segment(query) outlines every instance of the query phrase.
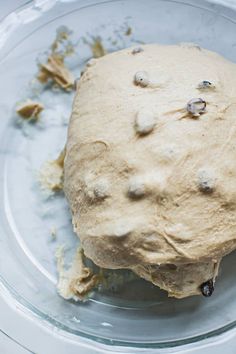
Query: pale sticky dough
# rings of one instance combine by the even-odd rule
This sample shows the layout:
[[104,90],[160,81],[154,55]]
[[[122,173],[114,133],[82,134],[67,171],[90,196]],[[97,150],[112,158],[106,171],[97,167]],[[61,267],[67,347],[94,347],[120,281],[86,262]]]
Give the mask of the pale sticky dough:
[[62,245],[56,250],[57,267],[59,278],[57,286],[59,294],[65,299],[84,300],[89,293],[95,288],[99,281],[99,276],[94,274],[90,268],[85,265],[84,260],[84,255],[82,249],[77,249],[71,267],[65,271],[64,260],[64,249]]
[[[78,84],[69,128],[64,169],[64,189],[72,211],[74,229],[79,236],[86,256],[90,258],[99,266],[105,268],[129,268],[141,276],[168,291],[169,295],[181,298],[200,293],[200,284],[216,277],[219,263],[222,257],[236,248],[236,122],[235,118],[236,100],[236,66],[217,54],[192,45],[167,46],[145,45],[135,55],[132,48],[113,53],[96,60],[86,68]],[[194,98],[202,98],[206,103],[206,110],[193,117],[187,110],[187,103]],[[137,82],[137,72],[140,80],[140,72],[145,74],[145,86]],[[212,83],[212,87],[202,88],[203,79]],[[143,115],[147,111],[147,122]]]

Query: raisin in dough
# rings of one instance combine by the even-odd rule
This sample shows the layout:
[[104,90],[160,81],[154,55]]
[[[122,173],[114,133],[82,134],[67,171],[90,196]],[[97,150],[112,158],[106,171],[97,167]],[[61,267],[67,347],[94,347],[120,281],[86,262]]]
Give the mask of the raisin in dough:
[[[236,91],[236,66],[217,54],[193,45],[162,46],[154,44],[142,46],[142,50],[136,51],[132,48],[119,51],[89,62],[78,84],[69,127],[64,170],[64,189],[72,211],[74,229],[79,236],[86,255],[102,268],[128,268],[167,291],[170,296],[180,298],[201,293],[200,288],[201,284],[216,277],[221,258],[236,248]],[[207,107],[198,107],[203,101]]]

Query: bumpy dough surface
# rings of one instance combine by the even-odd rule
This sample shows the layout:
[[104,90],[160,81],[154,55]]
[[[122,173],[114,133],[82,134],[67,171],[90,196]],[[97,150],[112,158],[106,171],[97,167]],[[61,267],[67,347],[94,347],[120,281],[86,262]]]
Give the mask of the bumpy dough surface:
[[[144,45],[142,51],[133,52],[133,48],[116,52],[90,62],[78,84],[69,128],[64,169],[64,189],[72,211],[74,228],[81,240],[85,255],[103,268],[131,268],[142,277],[167,290],[170,296],[183,297],[200,293],[200,284],[217,276],[217,267],[222,257],[236,248],[236,80],[236,65],[216,54],[193,45],[164,46],[156,45]],[[206,103],[206,112],[198,116],[192,115],[186,111],[187,103],[194,98],[202,98]],[[208,80],[213,84],[206,88],[198,87],[203,80]]]

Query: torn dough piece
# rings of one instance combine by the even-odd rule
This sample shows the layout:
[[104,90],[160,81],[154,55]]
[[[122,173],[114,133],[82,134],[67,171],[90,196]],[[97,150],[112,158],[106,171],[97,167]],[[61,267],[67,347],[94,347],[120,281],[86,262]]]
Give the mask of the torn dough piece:
[[[87,73],[79,81],[69,128],[64,169],[64,190],[72,211],[74,228],[79,236],[86,256],[100,267],[113,269],[127,268],[165,290],[172,296],[180,298],[202,293],[202,284],[214,279],[217,273],[216,268],[222,257],[236,249],[236,175],[235,152],[236,130],[235,126],[236,86],[236,65],[217,54],[204,49],[198,50],[193,46],[179,46],[143,45],[142,55],[131,55],[132,48],[109,54],[96,60],[96,64],[87,68]],[[215,83],[215,89],[202,91],[201,96],[207,103],[207,111],[196,119],[178,119],[186,110],[186,103],[194,97],[199,97],[198,83],[205,79]],[[141,136],[136,133],[135,116],[144,109],[152,112],[158,119],[158,125],[148,134]],[[89,198],[87,191],[103,178],[109,183],[109,196],[104,199]],[[141,87],[134,82],[135,73],[147,71],[149,80],[161,77],[163,85],[159,88]],[[212,173],[201,173],[206,169]]]
[[43,165],[40,171],[39,178],[39,179],[42,189],[54,192],[61,191],[63,188],[63,170],[65,154],[65,148],[64,148],[57,159],[52,161],[46,161]]
[[76,253],[71,266],[68,270],[65,270],[64,265],[64,256],[63,247],[60,247],[56,253],[57,263],[57,267],[59,278],[57,287],[59,293],[63,298],[68,299],[80,300],[84,300],[93,289],[98,285],[99,281],[99,275],[93,273],[92,269],[88,267],[84,264],[84,256],[82,248],[77,249]]
[[43,64],[40,64],[40,70],[38,76],[38,80],[43,83],[47,83],[49,79],[50,79],[60,87],[65,90],[69,90],[73,88],[74,84],[74,78],[72,74],[65,65],[63,57],[59,55],[55,54],[51,54],[48,58],[47,62]]
[[91,43],[90,42],[90,47],[92,51],[93,57],[95,58],[99,58],[107,54],[107,52],[103,44],[101,39],[98,36],[96,39],[95,37]]
[[19,105],[18,106],[16,110],[17,113],[24,119],[28,120],[32,119],[37,120],[39,117],[39,115],[44,108],[44,106],[40,103],[29,99]]

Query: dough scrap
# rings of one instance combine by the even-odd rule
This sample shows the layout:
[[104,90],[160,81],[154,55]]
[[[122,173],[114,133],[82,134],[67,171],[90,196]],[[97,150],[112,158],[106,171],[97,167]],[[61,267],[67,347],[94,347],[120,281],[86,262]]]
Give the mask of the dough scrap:
[[64,265],[64,251],[63,247],[59,247],[56,253],[57,265],[58,272],[59,278],[57,286],[59,294],[65,299],[84,300],[88,296],[89,292],[93,290],[98,284],[99,280],[99,275],[93,273],[92,269],[86,267],[84,263],[84,258],[83,251],[80,247],[77,250],[71,266],[68,270],[65,270]]
[[50,191],[55,192],[61,191],[63,188],[63,172],[65,153],[65,148],[64,148],[56,160],[48,161],[45,162],[40,170],[39,179],[42,189]]
[[98,36],[96,39],[95,37],[91,43],[90,42],[90,47],[92,51],[93,57],[94,58],[99,58],[107,54],[107,52],[103,44],[101,39]]
[[69,90],[73,88],[74,84],[74,78],[72,74],[69,70],[65,65],[64,62],[64,58],[60,56],[55,54],[51,54],[48,58],[47,62],[40,65],[40,70],[38,75],[38,79],[41,83],[45,83],[50,79],[51,79],[60,87],[65,90]]
[[37,102],[29,99],[19,105],[18,106],[16,110],[16,111],[22,118],[27,120],[31,119],[38,120],[40,114],[44,107],[40,102]]

